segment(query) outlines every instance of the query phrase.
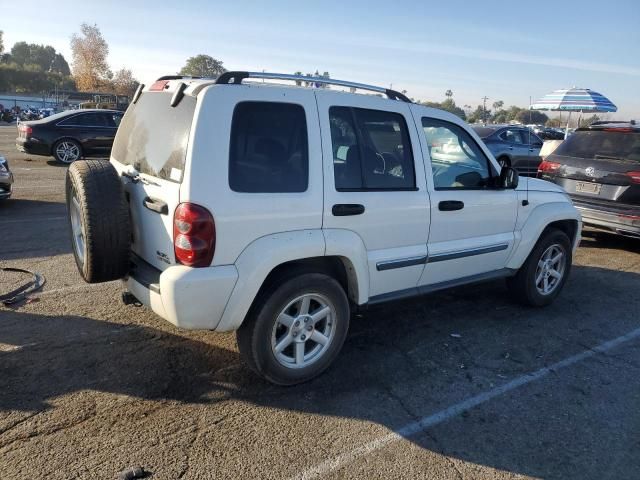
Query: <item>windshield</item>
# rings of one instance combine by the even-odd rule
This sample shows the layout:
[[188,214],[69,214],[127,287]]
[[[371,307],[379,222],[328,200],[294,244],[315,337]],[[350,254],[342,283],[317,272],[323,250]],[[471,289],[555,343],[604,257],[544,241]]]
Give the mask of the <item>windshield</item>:
[[561,144],[554,153],[556,155],[589,159],[616,159],[620,160],[640,162],[640,131],[634,132],[617,132],[598,130],[592,130],[590,131],[577,131]]
[[185,162],[188,140],[196,105],[196,98],[186,95],[175,108],[170,105],[172,92],[146,92],[141,95],[137,103],[130,106],[122,119],[113,145],[112,158],[125,165],[131,165],[141,173],[176,182],[181,182]]

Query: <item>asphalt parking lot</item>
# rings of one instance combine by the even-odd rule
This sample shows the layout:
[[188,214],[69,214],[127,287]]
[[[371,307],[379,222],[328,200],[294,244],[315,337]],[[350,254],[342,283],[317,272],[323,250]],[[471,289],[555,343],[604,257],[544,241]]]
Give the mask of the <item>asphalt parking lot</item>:
[[[46,158],[19,154],[14,147],[15,127],[0,127],[0,153],[7,157],[16,178],[14,197],[0,205],[0,265],[38,270],[48,279],[43,291],[18,308],[0,307],[0,479],[110,479],[126,467],[140,465],[152,473],[152,479],[295,478],[391,478],[468,479],[473,478],[640,479],[640,242],[588,232],[580,246],[568,284],[557,302],[547,309],[526,309],[510,301],[502,282],[473,286],[371,309],[353,318],[350,334],[336,365],[313,382],[290,388],[275,387],[257,378],[241,363],[233,334],[181,331],[143,308],[125,307],[120,301],[120,283],[86,285],[77,273],[67,237],[63,187],[66,168]],[[18,282],[19,278],[0,273],[0,290]]]

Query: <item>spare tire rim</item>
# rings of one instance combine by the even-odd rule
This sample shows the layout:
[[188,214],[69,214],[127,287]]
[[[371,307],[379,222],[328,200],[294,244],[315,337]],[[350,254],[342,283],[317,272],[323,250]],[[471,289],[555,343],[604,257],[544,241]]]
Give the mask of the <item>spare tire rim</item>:
[[306,367],[322,358],[329,349],[335,337],[337,316],[335,307],[327,298],[319,294],[311,293],[299,296],[289,302],[277,317],[272,331],[271,340],[272,352],[279,363],[287,368],[297,369]]
[[56,150],[57,156],[62,162],[67,163],[71,163],[79,158],[80,153],[79,148],[74,142],[68,141],[62,141],[57,145]]
[[85,237],[81,214],[81,209],[80,204],[74,191],[70,206],[70,215],[73,239],[73,244],[75,252],[80,263],[84,266],[85,248]]
[[535,274],[535,282],[537,291],[541,294],[545,296],[549,295],[557,289],[563,279],[566,265],[566,257],[564,247],[559,244],[553,244],[547,248],[539,259]]

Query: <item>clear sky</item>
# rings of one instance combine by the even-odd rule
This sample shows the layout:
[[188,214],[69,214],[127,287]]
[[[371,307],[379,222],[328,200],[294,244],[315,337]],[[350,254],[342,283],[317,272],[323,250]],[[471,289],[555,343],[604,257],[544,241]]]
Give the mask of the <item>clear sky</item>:
[[451,89],[458,105],[478,105],[485,94],[489,104],[496,100],[523,106],[554,89],[574,86],[591,88],[610,98],[620,108],[616,118],[640,118],[640,0],[524,1],[399,0],[373,1],[347,0],[245,1],[239,0],[215,1],[183,0],[170,2],[139,0],[30,1],[0,0],[0,29],[5,31],[5,50],[17,41],[51,44],[71,62],[69,39],[82,22],[97,23],[110,46],[109,62],[113,69],[129,67],[144,84],[164,74],[176,73],[188,57],[203,52],[221,60],[228,69],[292,72],[330,71],[331,77],[392,87],[420,100],[442,101],[446,90]]

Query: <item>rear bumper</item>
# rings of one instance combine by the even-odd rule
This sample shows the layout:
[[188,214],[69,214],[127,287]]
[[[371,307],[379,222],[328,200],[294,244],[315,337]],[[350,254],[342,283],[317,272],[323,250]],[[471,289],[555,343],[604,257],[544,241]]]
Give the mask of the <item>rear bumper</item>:
[[50,146],[44,143],[37,141],[28,140],[20,137],[16,138],[16,146],[17,150],[21,152],[35,155],[39,155],[50,156],[51,152]]
[[213,330],[217,327],[238,277],[238,273],[234,265],[202,268],[194,268],[178,265],[172,266],[161,272],[140,259],[134,261],[135,266],[130,275],[125,281],[127,289],[142,303],[150,308],[158,315],[178,327],[188,329],[204,329]]
[[623,235],[640,238],[640,209],[635,210],[623,211],[616,209],[599,208],[592,205],[586,205],[574,201],[576,208],[580,211],[582,218],[584,224],[590,226],[611,231]]

